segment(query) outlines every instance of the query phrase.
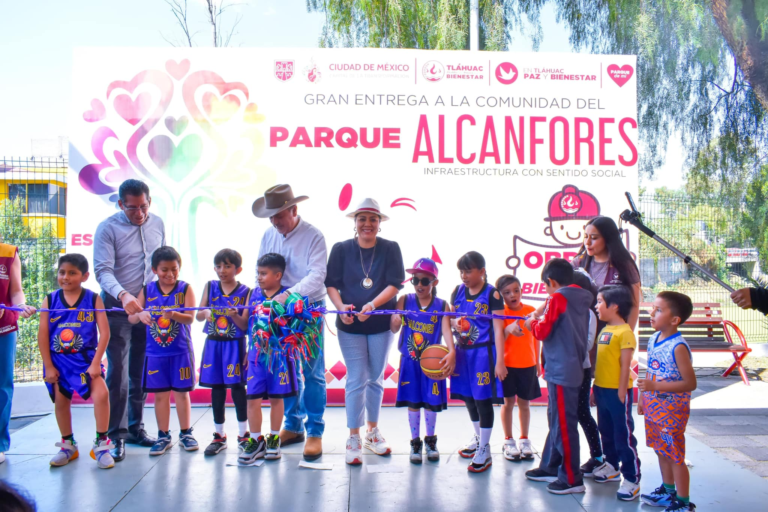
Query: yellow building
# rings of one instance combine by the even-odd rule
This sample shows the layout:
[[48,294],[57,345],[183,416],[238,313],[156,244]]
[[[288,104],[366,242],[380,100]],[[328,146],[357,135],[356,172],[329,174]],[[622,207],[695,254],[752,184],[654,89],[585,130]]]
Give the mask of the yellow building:
[[63,160],[0,160],[0,201],[7,200],[20,200],[25,224],[35,237],[39,235],[44,226],[50,225],[53,231],[53,236],[59,238],[66,238],[66,205],[67,183],[67,163]]

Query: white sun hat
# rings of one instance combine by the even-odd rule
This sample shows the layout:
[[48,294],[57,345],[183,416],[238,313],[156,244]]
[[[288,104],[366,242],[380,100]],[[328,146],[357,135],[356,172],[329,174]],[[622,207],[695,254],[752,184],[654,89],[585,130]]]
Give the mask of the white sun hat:
[[374,213],[380,216],[382,222],[388,220],[390,218],[382,213],[377,201],[371,198],[366,198],[360,204],[355,211],[348,213],[345,217],[354,218],[361,213]]

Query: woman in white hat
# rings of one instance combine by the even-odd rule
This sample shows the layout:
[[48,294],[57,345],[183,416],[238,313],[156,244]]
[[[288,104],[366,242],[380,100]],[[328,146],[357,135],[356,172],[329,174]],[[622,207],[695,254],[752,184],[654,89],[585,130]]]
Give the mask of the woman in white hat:
[[[375,200],[368,198],[363,201],[358,208],[346,216],[354,219],[355,237],[334,245],[329,258],[325,283],[330,299],[338,311],[354,310],[354,314],[338,315],[336,324],[340,346],[347,367],[346,396],[347,423],[351,433],[346,446],[346,463],[362,464],[362,446],[379,455],[387,455],[392,451],[377,427],[384,392],[383,377],[393,337],[389,327],[391,315],[367,315],[375,309],[395,309],[397,293],[405,279],[402,255],[398,243],[378,237],[381,222],[388,220]],[[367,412],[367,429],[363,440],[360,435],[360,429],[366,422]]]

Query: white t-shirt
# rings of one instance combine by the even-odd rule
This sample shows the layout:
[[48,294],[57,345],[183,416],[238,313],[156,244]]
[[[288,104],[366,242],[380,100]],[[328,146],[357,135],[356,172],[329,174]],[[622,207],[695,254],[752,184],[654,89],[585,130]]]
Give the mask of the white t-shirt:
[[587,351],[585,359],[583,363],[583,369],[587,369],[591,367],[591,364],[589,354],[594,345],[596,335],[597,323],[597,318],[595,313],[591,308],[589,311],[590,316],[588,328]]

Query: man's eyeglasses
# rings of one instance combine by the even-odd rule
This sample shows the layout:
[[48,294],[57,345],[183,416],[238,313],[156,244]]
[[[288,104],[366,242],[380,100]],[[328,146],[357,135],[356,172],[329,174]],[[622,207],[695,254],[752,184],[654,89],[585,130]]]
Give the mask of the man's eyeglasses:
[[435,281],[435,279],[430,280],[429,278],[420,278],[414,277],[409,281],[415,286],[419,284],[419,283],[423,286],[427,286]]
[[149,210],[150,206],[150,205],[146,204],[138,207],[134,206],[123,206],[124,210],[127,212],[133,213],[138,211],[140,210],[144,213],[145,213]]

